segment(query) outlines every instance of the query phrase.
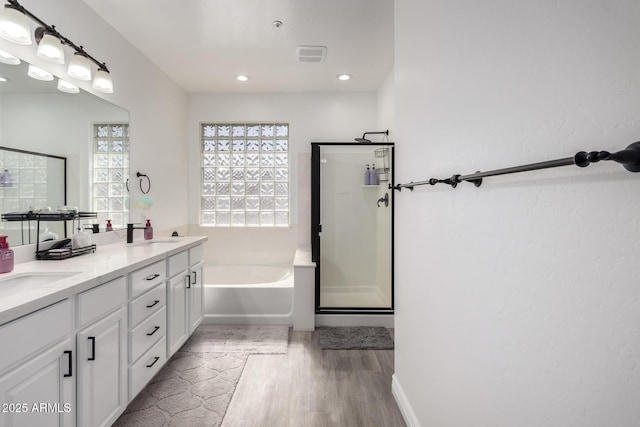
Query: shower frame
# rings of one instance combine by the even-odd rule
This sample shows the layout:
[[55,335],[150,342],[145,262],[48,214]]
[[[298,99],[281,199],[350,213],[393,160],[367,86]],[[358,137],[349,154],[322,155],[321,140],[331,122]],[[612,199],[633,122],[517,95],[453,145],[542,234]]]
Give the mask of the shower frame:
[[[315,274],[315,314],[361,314],[366,315],[379,314],[394,315],[394,296],[394,240],[395,208],[393,187],[395,178],[395,143],[391,142],[357,143],[343,142],[311,142],[311,234],[310,238],[311,244],[312,260],[316,263]],[[390,152],[390,173],[388,177],[389,200],[391,212],[390,254],[391,252],[390,269],[391,302],[390,307],[321,307],[320,300],[322,267],[320,254],[321,250],[320,239],[320,234],[322,230],[321,217],[321,198],[320,151],[322,146],[367,147],[388,147]]]

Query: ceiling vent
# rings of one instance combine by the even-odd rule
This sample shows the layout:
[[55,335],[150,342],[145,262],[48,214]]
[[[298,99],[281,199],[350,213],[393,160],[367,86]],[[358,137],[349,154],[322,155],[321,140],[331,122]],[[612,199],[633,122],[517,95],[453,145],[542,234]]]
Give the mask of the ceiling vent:
[[317,63],[322,62],[326,59],[327,47],[325,46],[298,46],[296,49],[296,56],[300,62],[306,62]]

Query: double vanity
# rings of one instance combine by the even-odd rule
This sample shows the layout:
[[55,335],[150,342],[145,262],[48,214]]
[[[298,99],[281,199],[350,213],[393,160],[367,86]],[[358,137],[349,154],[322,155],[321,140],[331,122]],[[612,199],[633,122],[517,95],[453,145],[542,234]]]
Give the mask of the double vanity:
[[127,405],[185,342],[203,319],[203,243],[207,237],[180,237],[146,241],[130,244],[122,242],[99,246],[95,253],[61,261],[36,261],[17,264],[13,272],[0,276],[0,406],[0,426],[110,426],[125,409]]

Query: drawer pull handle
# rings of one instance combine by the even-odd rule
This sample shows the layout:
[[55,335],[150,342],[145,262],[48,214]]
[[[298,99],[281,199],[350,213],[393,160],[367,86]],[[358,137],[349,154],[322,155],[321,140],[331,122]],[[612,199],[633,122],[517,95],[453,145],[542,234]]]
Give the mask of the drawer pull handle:
[[68,373],[63,375],[65,377],[72,377],[73,372],[72,369],[72,351],[68,350],[66,351],[63,352],[63,353],[68,355],[69,356],[68,361]]
[[146,277],[145,280],[150,281],[155,279],[161,275],[159,274],[155,273],[157,274],[153,274]]
[[90,361],[94,361],[95,359],[95,337],[88,337],[87,339],[91,341],[91,354],[93,355],[86,360]]
[[184,277],[186,285],[186,288],[191,288],[191,285],[190,276],[188,275]]
[[154,330],[151,332],[146,334],[147,336],[151,336],[157,332],[160,328],[160,326],[155,326]]
[[196,284],[197,280],[197,273],[195,270],[193,273],[193,278],[191,284]]
[[159,359],[159,357],[154,357],[154,361],[150,364],[145,366],[148,368],[151,368]]
[[148,308],[151,308],[158,304],[161,301],[157,300],[154,300],[154,303],[150,305],[145,306]]

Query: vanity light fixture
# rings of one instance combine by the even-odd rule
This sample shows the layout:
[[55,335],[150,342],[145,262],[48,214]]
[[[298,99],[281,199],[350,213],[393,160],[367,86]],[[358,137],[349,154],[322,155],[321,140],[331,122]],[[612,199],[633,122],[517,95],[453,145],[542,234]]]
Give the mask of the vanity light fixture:
[[16,3],[9,1],[10,4],[5,5],[3,11],[0,15],[0,37],[15,43],[23,45],[32,45],[32,40],[29,22],[20,5]]
[[54,78],[52,74],[35,66],[30,64],[28,67],[28,76],[38,80],[47,81],[52,81]]
[[9,53],[2,50],[0,50],[0,62],[3,63],[10,65],[18,65],[21,63],[20,59]]
[[96,90],[106,93],[113,93],[113,83],[109,72],[105,68],[100,68],[96,73],[94,78],[92,87]]
[[58,79],[57,89],[61,91],[66,93],[70,93],[74,94],[79,93],[79,88],[76,86],[64,80],[60,79]]
[[37,27],[35,34],[38,45],[37,52],[37,56],[58,64],[64,64],[64,52],[62,42],[56,33],[48,31],[43,27]]
[[352,76],[349,74],[340,74],[336,77],[341,81],[346,81],[350,80]]
[[237,75],[236,78],[238,81],[245,82],[249,80],[249,77],[246,75]]
[[[6,0],[4,10],[0,15],[0,37],[19,44],[27,45],[32,44],[31,30],[28,17],[39,25],[35,32],[35,39],[38,44],[37,56],[59,64],[65,64],[63,45],[69,46],[75,51],[67,69],[68,75],[79,80],[90,81],[92,73],[91,68],[92,63],[98,66],[98,70],[92,87],[96,90],[106,93],[113,93],[113,83],[106,64],[99,61],[85,51],[83,47],[77,45],[57,31],[55,27],[46,23],[29,11],[16,0]],[[0,53],[0,62],[9,63],[7,58]]]
[[75,52],[73,57],[70,61],[67,71],[68,75],[79,80],[87,81],[91,80],[91,63],[88,57],[84,51],[78,51],[80,52]]

